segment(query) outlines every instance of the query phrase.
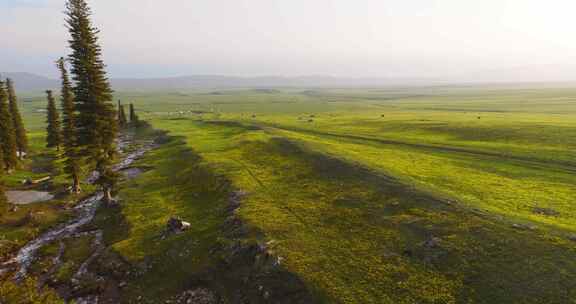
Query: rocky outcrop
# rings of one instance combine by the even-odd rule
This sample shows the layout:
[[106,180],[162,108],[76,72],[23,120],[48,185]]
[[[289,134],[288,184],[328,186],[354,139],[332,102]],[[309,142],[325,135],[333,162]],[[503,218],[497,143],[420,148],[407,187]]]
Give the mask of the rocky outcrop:
[[285,269],[282,265],[282,257],[276,255],[270,247],[275,241],[257,241],[248,240],[249,229],[237,214],[237,210],[240,208],[242,199],[247,193],[237,191],[232,193],[229,202],[229,206],[225,210],[227,217],[222,229],[225,236],[229,239],[229,243],[221,245],[212,252],[220,257],[219,265],[213,271],[221,285],[234,286],[233,290],[221,290],[222,294],[227,298],[229,303],[276,303],[305,304],[317,302],[302,280],[296,275]]
[[211,290],[205,288],[199,287],[201,288],[191,289],[186,291],[177,296],[172,300],[168,300],[164,303],[169,304],[216,304],[220,303],[217,297]]

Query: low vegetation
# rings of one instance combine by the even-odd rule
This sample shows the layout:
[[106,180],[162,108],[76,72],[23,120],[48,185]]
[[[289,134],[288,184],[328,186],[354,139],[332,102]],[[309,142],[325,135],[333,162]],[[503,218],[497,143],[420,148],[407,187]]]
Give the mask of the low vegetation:
[[[222,276],[222,252],[215,250],[232,241],[223,229],[231,194],[242,193],[238,217],[247,225],[243,241],[266,245],[285,270],[301,278],[319,303],[569,303],[574,298],[572,278],[576,276],[576,265],[573,261],[576,235],[574,200],[576,124],[571,117],[576,111],[569,100],[548,104],[549,100],[576,92],[557,89],[531,90],[531,100],[516,101],[527,96],[520,90],[495,91],[484,89],[438,93],[337,90],[317,90],[313,94],[299,90],[278,90],[265,94],[239,90],[214,95],[199,91],[176,95],[138,95],[139,124],[151,123],[155,128],[168,131],[157,147],[134,165],[143,172],[119,184],[119,206],[101,209],[87,230],[102,229],[106,251],[91,267],[94,273],[111,274],[107,280],[120,288],[123,301],[162,302],[198,284],[230,299],[229,290],[238,290],[243,285]],[[3,232],[13,251],[45,228],[67,218],[63,200],[25,206],[4,219]],[[36,176],[28,170],[42,166],[53,173],[55,186],[69,182],[60,163],[43,148],[42,116],[34,112],[45,101],[33,100],[22,109],[30,130],[31,156],[7,179],[9,187],[17,187],[24,177]],[[69,240],[55,281],[67,282],[91,250],[91,238]],[[191,223],[190,230],[165,238],[167,220],[175,216]],[[53,243],[35,267],[45,269],[59,247]],[[143,144],[159,135],[144,127],[135,137]],[[21,226],[14,225],[30,211],[47,215]],[[87,290],[108,289],[98,283],[85,282]],[[132,100],[137,95],[122,93],[117,98]]]
[[[567,282],[576,272],[576,264],[566,263],[574,253],[572,241],[513,224],[510,218],[499,218],[482,204],[470,209],[464,204],[438,196],[391,176],[381,168],[369,164],[362,155],[370,153],[370,145],[358,147],[356,154],[349,145],[335,139],[331,142],[314,141],[304,135],[297,136],[248,123],[187,121],[179,119],[156,121],[156,126],[169,130],[175,135],[187,137],[189,143],[216,171],[229,177],[237,187],[250,193],[243,201],[240,214],[257,231],[259,236],[274,242],[274,249],[289,269],[302,276],[327,302],[358,303],[455,303],[466,301],[477,303],[512,302],[532,303],[569,301],[571,296],[567,288],[550,282]],[[393,157],[382,156],[379,162],[387,165],[403,161],[397,156],[408,152],[401,150]],[[532,259],[517,259],[519,251]],[[417,167],[422,158],[417,158],[411,165]]]
[[[95,221],[96,225],[103,228],[106,242],[115,253],[120,254],[129,264],[149,267],[143,275],[130,280],[125,290],[126,299],[144,298],[151,303],[164,300],[180,291],[190,278],[214,265],[210,252],[216,245],[219,239],[220,227],[224,219],[223,209],[227,206],[229,194],[226,181],[207,170],[202,160],[179,139],[175,138],[152,152],[143,160],[135,165],[150,169],[134,179],[125,182],[119,194],[122,206],[120,210],[101,210]],[[169,217],[177,217],[193,223],[191,228],[185,233],[168,237],[164,235]]]

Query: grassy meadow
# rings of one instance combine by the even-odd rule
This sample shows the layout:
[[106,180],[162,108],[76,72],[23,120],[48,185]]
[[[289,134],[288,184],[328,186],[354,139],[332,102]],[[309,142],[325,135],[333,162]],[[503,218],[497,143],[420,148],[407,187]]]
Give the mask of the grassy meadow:
[[[128,282],[126,297],[133,300],[144,294],[148,299],[161,301],[184,287],[187,280],[215,263],[210,251],[221,239],[222,211],[232,190],[245,192],[238,215],[249,225],[251,241],[268,242],[286,269],[302,278],[320,301],[327,303],[575,303],[576,267],[576,89],[536,87],[472,87],[388,88],[384,89],[275,89],[199,90],[176,92],[120,92],[116,98],[134,103],[142,118],[150,122],[155,129],[167,131],[173,139],[147,155],[139,164],[150,169],[122,186],[119,195],[123,205],[120,211],[103,210],[93,223],[104,229],[106,243],[125,260],[135,265],[152,260],[148,273]],[[36,149],[41,150],[45,101],[38,97],[26,97],[22,108]],[[193,223],[190,232],[166,240],[157,238],[167,219],[175,214]],[[27,171],[12,176],[9,185],[14,185]]]

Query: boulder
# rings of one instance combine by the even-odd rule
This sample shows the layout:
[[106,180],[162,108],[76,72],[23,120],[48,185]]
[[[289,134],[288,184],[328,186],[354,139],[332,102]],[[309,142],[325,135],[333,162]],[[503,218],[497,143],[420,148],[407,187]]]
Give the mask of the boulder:
[[437,237],[432,237],[434,236],[430,237],[423,243],[423,247],[426,248],[430,249],[431,248],[438,248],[440,247],[441,239]]
[[560,215],[561,214],[557,211],[553,209],[549,208],[534,207],[532,210],[535,214],[546,216],[553,216],[555,217]]
[[514,223],[516,224],[512,224],[512,228],[520,230],[537,230],[537,227],[533,225],[525,224],[520,224]]
[[166,231],[169,233],[180,233],[184,231],[189,229],[191,226],[191,224],[175,217],[171,217],[168,221],[166,225]]
[[9,211],[12,212],[17,212],[18,210],[18,206],[15,204],[10,204]]

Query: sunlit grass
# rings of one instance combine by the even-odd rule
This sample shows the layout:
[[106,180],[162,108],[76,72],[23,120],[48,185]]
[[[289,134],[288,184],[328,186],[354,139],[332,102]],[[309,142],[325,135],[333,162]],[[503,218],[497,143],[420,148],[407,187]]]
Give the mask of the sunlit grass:
[[[179,290],[184,282],[216,261],[209,251],[222,236],[223,209],[232,189],[246,192],[238,215],[250,226],[251,238],[270,242],[274,253],[282,258],[282,265],[305,280],[314,293],[329,303],[570,303],[574,298],[576,267],[573,242],[565,237],[576,230],[576,119],[575,89],[460,88],[356,89],[283,89],[267,95],[255,90],[202,90],[146,93],[140,92],[117,94],[124,102],[134,101],[141,116],[178,138],[147,155],[139,164],[151,170],[121,186],[122,209],[101,209],[94,223],[104,230],[107,245],[133,265],[152,264],[148,273],[128,283],[126,297],[134,300],[140,295],[159,301]],[[35,149],[42,150],[43,100],[33,98],[25,107]],[[159,237],[169,216],[179,216],[193,224],[190,232],[164,240]],[[9,178],[13,186],[30,172],[22,170]],[[534,207],[556,211],[555,215],[535,214]],[[438,238],[438,245],[429,245],[432,238]]]
[[[185,136],[188,142],[214,169],[232,179],[235,186],[248,192],[240,212],[241,216],[270,240],[275,240],[274,251],[283,258],[287,267],[307,280],[312,287],[332,301],[347,303],[455,303],[466,298],[476,303],[489,303],[512,299],[530,304],[531,299],[515,289],[532,285],[531,281],[517,281],[515,277],[528,278],[539,272],[553,274],[560,266],[560,260],[571,254],[567,241],[550,238],[537,232],[517,232],[509,224],[488,215],[485,219],[463,209],[446,205],[417,190],[442,186],[445,193],[468,199],[464,203],[492,214],[510,215],[509,219],[522,218],[522,213],[516,210],[519,191],[512,184],[511,205],[493,206],[491,201],[476,201],[474,195],[488,195],[484,188],[497,181],[515,183],[514,178],[499,180],[500,176],[478,167],[466,169],[470,160],[458,155],[432,155],[414,150],[329,139],[293,132],[255,128],[227,123],[198,122],[181,120],[156,120],[155,125],[179,136]],[[432,235],[442,236],[442,253],[428,252],[420,246]],[[512,261],[521,247],[542,264],[533,265],[523,260]],[[548,292],[556,287],[547,283],[539,287],[541,298],[559,299],[565,296]],[[419,258],[403,255],[407,248],[424,251]],[[384,173],[399,178],[405,185],[378,176]],[[504,286],[502,293],[489,293],[495,286]],[[429,261],[428,254],[441,254],[441,259]],[[566,275],[571,276],[576,265],[570,265]],[[479,185],[465,180],[472,177],[478,179]],[[562,222],[550,220],[550,224],[562,226]],[[572,190],[566,188],[568,198]],[[477,277],[470,282],[472,273]]]

